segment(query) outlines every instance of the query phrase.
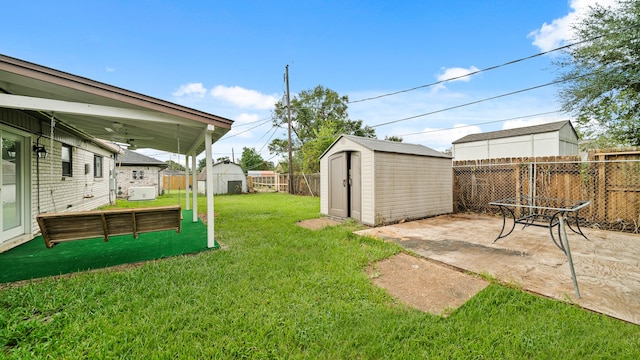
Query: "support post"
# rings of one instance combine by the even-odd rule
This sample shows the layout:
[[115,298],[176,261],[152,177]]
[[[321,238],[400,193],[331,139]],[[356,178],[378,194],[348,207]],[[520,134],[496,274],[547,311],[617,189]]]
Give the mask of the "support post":
[[207,245],[209,249],[215,247],[214,230],[214,198],[213,194],[214,190],[213,183],[214,174],[213,176],[212,147],[212,139],[211,132],[214,130],[212,125],[205,133],[205,142],[206,164],[206,174],[207,210]]
[[190,175],[189,168],[189,156],[187,153],[185,156],[185,207],[186,211],[191,209],[189,195],[189,173]]
[[[193,212],[192,210],[193,215],[192,219],[193,223],[198,221],[198,203],[197,199],[198,191],[197,176],[196,171],[192,171],[192,194]],[[192,162],[192,169],[196,169],[197,167],[197,162],[196,157],[194,152],[191,156]]]

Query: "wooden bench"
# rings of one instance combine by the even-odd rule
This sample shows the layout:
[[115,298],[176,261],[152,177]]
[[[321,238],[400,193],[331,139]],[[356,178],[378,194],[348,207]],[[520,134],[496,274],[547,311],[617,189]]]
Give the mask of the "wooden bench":
[[179,234],[181,221],[181,206],[166,206],[164,207],[142,208],[126,209],[98,210],[82,212],[59,212],[38,214],[37,219],[45,244],[49,248],[60,242],[101,237],[107,242],[110,236],[132,234],[136,239],[140,233],[175,229]]

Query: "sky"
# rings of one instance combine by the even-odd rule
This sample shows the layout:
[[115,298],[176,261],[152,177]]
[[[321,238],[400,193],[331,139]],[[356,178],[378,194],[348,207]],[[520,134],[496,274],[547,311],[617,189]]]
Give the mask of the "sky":
[[[550,84],[560,75],[554,63],[560,52],[530,57],[572,43],[571,24],[580,19],[591,4],[611,5],[616,0],[550,0],[346,1],[342,0],[254,1],[231,0],[185,1],[88,0],[76,1],[3,1],[3,31],[0,37],[0,53],[158,98],[234,120],[232,130],[213,145],[213,158],[228,157],[238,161],[244,148],[254,148],[266,161],[280,160],[268,151],[268,143],[274,138],[286,138],[286,129],[274,128],[270,119],[274,104],[286,96],[285,69],[288,65],[291,98],[302,91],[321,85],[349,98],[349,118],[374,127],[377,137],[398,136],[406,143],[420,144],[443,152],[450,148],[453,141],[470,134],[572,119],[561,111],[557,97],[558,87]],[[184,161],[184,157],[142,148],[141,153],[162,160]],[[520,59],[527,59],[507,65],[499,66]]]

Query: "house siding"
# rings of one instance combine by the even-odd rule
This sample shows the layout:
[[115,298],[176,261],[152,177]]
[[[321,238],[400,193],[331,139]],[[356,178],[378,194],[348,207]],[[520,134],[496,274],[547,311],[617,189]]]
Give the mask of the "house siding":
[[375,184],[376,204],[375,211],[376,225],[420,218],[453,212],[453,205],[451,159],[398,154],[383,153],[377,152],[375,164],[376,180]]
[[[127,198],[129,194],[129,189],[133,187],[156,187],[156,195],[160,195],[162,191],[162,178],[161,173],[164,169],[154,166],[119,165],[121,166],[117,166],[117,189],[116,194],[118,198]],[[140,173],[143,172],[143,178],[140,180]],[[134,170],[136,173],[136,178],[133,177]]]
[[[34,220],[37,213],[69,211],[77,211],[90,210],[108,204],[115,199],[115,194],[110,192],[109,185],[110,174],[113,170],[115,165],[113,154],[106,150],[89,143],[76,142],[79,146],[72,146],[72,176],[62,176],[62,170],[61,153],[62,143],[54,140],[53,149],[50,148],[50,142],[47,138],[44,144],[48,152],[47,158],[32,161],[31,168],[34,175],[32,183],[33,192]],[[94,155],[102,156],[103,160],[102,171],[102,178],[93,177]],[[85,163],[87,166],[88,173],[85,173]],[[39,144],[43,145],[42,138]],[[39,181],[36,177],[39,172]]]
[[[40,231],[36,218],[38,213],[60,211],[72,211],[89,210],[109,203],[114,194],[109,192],[109,180],[110,172],[114,167],[114,153],[91,142],[81,139],[59,128],[54,128],[53,147],[51,149],[50,125],[22,112],[10,109],[0,108],[0,122],[26,135],[27,145],[27,167],[30,171],[25,180],[27,199],[31,215],[30,224],[26,224],[25,231],[35,237]],[[72,177],[62,177],[61,148],[63,143],[72,146]],[[93,178],[94,155],[103,156],[103,178]],[[47,149],[47,157],[39,160],[31,149],[36,142]],[[88,164],[88,173],[85,175],[85,164]]]

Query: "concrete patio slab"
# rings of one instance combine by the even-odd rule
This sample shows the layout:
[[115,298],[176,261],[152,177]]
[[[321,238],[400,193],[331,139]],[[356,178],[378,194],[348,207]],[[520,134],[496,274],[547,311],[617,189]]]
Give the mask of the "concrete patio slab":
[[395,242],[421,256],[445,263],[460,269],[476,273],[487,273],[503,282],[516,285],[527,291],[563,301],[569,301],[587,309],[608,315],[629,322],[640,324],[640,235],[582,228],[588,240],[568,230],[568,238],[581,297],[577,299],[567,258],[561,250],[554,245],[547,228],[517,226],[512,234],[493,243],[502,226],[502,218],[475,214],[452,214],[387,226],[361,230],[356,233]]

